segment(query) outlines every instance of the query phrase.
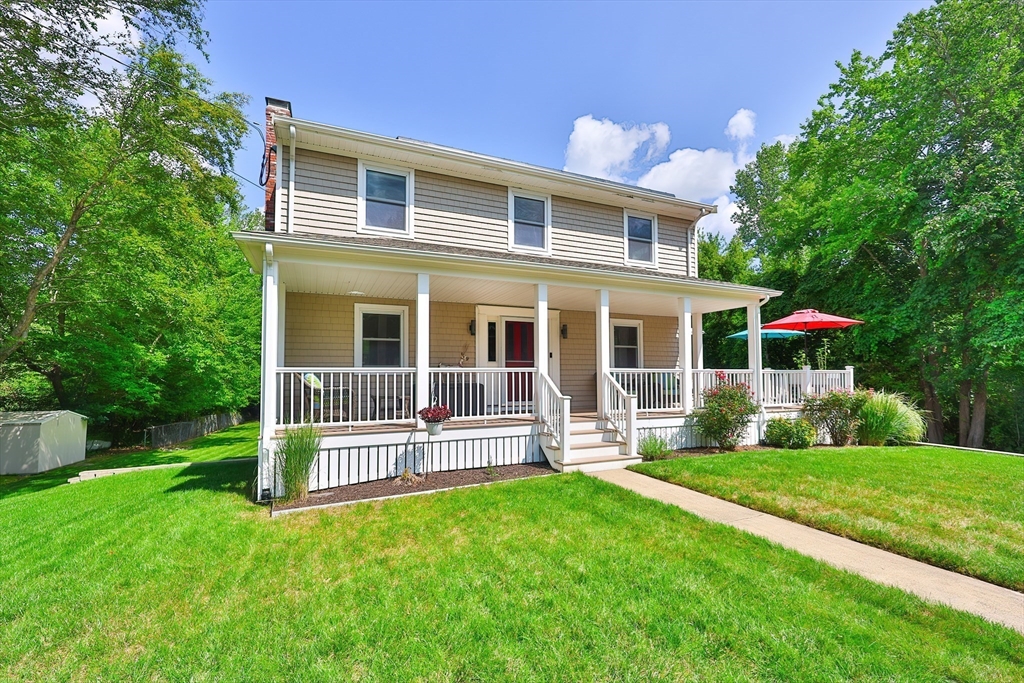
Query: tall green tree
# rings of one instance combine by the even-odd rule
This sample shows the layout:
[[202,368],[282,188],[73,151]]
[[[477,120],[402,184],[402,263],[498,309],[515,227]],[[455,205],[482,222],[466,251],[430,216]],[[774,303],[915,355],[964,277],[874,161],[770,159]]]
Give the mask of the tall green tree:
[[0,275],[7,284],[0,292],[0,367],[9,375],[25,369],[47,378],[55,404],[105,419],[116,430],[132,429],[139,422],[250,404],[258,387],[259,299],[258,282],[227,235],[230,225],[242,219],[237,183],[228,173],[247,126],[240,109],[243,96],[211,93],[209,81],[178,54],[159,45],[144,48],[95,112],[50,119],[47,125],[22,125],[0,133],[8,161],[0,169]]
[[918,390],[929,412],[929,440],[944,440],[944,394],[955,391],[959,443],[974,446],[984,443],[991,374],[1012,371],[1024,351],[1024,319],[1019,302],[1024,289],[1024,105],[1024,5],[1018,0],[944,0],[901,21],[883,53],[875,58],[855,52],[802,129],[802,137],[787,150],[778,145],[762,147],[755,161],[738,175],[734,191],[739,196],[741,236],[767,262],[789,259],[801,272],[795,296],[821,302],[834,312],[860,316],[868,322],[852,336],[852,352],[873,362],[870,373]]

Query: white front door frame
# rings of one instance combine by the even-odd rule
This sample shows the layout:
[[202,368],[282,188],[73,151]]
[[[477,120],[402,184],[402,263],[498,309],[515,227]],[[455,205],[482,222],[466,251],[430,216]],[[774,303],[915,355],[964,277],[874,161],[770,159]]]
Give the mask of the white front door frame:
[[[505,353],[504,322],[508,320],[534,322],[534,309],[529,307],[517,307],[482,305],[476,305],[476,355],[478,367],[504,367]],[[549,360],[548,365],[549,376],[560,389],[560,311],[548,309]],[[497,335],[496,362],[486,362],[487,354],[488,331],[487,324],[489,322],[497,322]]]

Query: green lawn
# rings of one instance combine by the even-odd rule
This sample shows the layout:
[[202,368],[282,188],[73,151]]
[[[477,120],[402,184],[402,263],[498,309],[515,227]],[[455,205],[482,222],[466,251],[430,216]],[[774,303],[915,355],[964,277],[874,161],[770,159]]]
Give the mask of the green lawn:
[[1014,589],[1024,590],[1024,458],[928,447],[851,448],[745,452],[659,461],[635,466],[636,471],[747,506]]
[[87,457],[85,461],[32,476],[0,476],[0,498],[39,491],[66,483],[68,479],[86,470],[131,467],[172,463],[213,461],[234,458],[256,456],[259,427],[259,422],[249,422],[164,449],[156,449],[132,451],[105,451]]
[[716,525],[581,474],[553,476],[270,519],[266,510],[247,501],[252,465],[229,463],[154,470],[0,498],[0,677],[10,680],[525,680],[815,680],[1012,681],[1024,674],[1024,638],[1015,632],[844,573],[728,527]]

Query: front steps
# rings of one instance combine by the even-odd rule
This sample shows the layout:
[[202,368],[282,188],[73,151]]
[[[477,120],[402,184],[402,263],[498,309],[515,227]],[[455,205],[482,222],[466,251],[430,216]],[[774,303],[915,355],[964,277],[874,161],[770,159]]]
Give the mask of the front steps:
[[613,469],[620,469],[643,461],[639,456],[630,457],[626,452],[626,445],[619,437],[615,430],[608,428],[602,420],[598,420],[594,414],[571,415],[569,444],[571,449],[569,462],[562,462],[562,450],[558,446],[542,444],[542,448],[553,468],[559,471],[570,472],[592,472]]

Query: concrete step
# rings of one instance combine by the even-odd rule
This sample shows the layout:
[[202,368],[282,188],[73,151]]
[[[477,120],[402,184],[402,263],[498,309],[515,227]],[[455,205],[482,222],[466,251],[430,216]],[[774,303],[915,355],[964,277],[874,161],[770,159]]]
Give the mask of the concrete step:
[[570,432],[569,443],[573,445],[600,442],[615,442],[619,440],[617,434],[614,430],[598,429],[572,429]]
[[562,463],[562,472],[592,472],[613,469],[622,469],[631,465],[643,462],[639,456],[631,457],[624,455],[583,456],[578,452],[574,452],[569,463]]
[[571,444],[570,451],[572,461],[582,458],[610,456],[620,456],[626,446],[621,442],[615,441],[598,441],[579,444]]

